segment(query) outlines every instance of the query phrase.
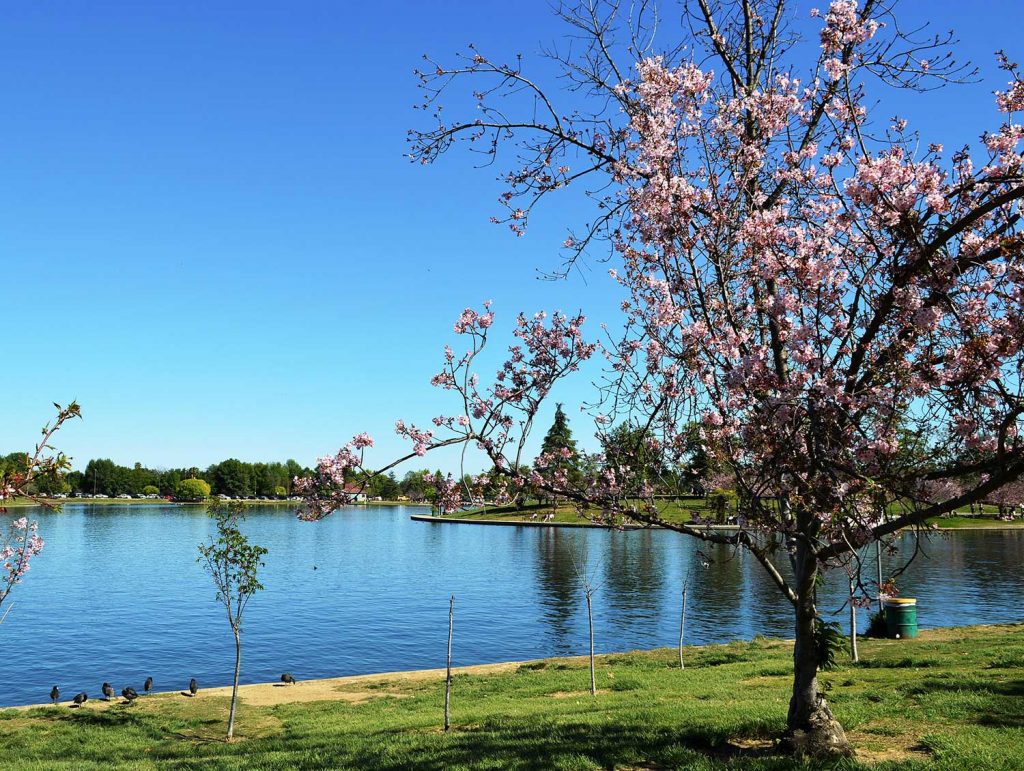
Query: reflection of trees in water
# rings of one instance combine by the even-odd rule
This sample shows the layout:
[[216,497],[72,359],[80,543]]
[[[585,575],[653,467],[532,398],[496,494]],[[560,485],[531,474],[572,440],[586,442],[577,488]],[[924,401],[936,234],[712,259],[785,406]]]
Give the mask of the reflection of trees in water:
[[664,544],[655,545],[651,529],[626,532],[609,532],[606,538],[600,539],[606,555],[604,559],[605,612],[612,625],[621,627],[630,626],[639,621],[649,621],[657,616],[661,602],[661,595],[666,579]]
[[705,595],[714,600],[714,605],[723,609],[737,609],[742,597],[742,564],[739,552],[734,548],[728,546],[715,544],[704,544],[701,551],[708,556],[708,565],[694,574],[694,585]]
[[561,651],[572,647],[571,633],[572,629],[572,620],[580,602],[579,579],[573,564],[574,550],[579,553],[585,533],[562,528],[538,528],[536,559],[536,573],[544,619],[550,624],[557,649]]
[[[770,636],[781,635],[790,638],[793,634],[793,614],[792,607],[761,565],[753,558],[748,555],[745,561],[745,579],[744,584],[748,594],[751,634],[762,634]],[[779,551],[777,563],[785,563],[784,568],[788,568],[788,562],[783,551]],[[779,549],[784,550],[785,546],[780,544]]]
[[[687,618],[687,643],[692,644],[752,637],[756,634],[792,637],[791,609],[757,561],[728,547],[703,543],[663,531],[604,532],[545,528],[535,533],[536,573],[544,626],[551,641],[543,646],[553,653],[580,652],[586,637],[586,617],[582,588],[572,561],[583,559],[602,587],[594,599],[599,644],[614,649],[670,644],[678,633],[681,585],[692,565]],[[1010,609],[1020,596],[1020,565],[1024,563],[1024,532],[959,532],[947,536],[935,534],[922,543],[924,551],[898,580],[902,595],[918,597],[920,622],[924,627],[965,623],[992,623],[1020,617]],[[833,615],[847,599],[845,572],[838,570],[829,575],[819,592],[818,607],[823,618],[837,620],[847,629],[848,613]],[[883,555],[883,575],[903,564],[915,547],[912,536],[900,537],[898,554]],[[865,579],[875,581],[874,548],[864,555]],[[710,564],[701,568],[701,554],[706,555]],[[866,611],[859,621],[866,623]]]

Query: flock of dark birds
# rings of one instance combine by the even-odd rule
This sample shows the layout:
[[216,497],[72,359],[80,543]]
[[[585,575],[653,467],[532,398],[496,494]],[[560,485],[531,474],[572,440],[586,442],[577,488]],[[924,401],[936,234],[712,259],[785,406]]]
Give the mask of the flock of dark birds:
[[[120,691],[125,703],[131,704],[139,697],[139,693],[133,687],[125,687]],[[71,706],[79,708],[87,702],[89,698],[88,693],[84,691],[73,696]],[[113,699],[116,692],[110,683],[104,682],[101,687],[104,701],[109,701]],[[60,701],[60,688],[56,685],[51,689],[50,696],[51,702],[57,705]],[[147,677],[143,686],[144,694],[150,694],[154,682],[152,677]],[[193,696],[198,689],[196,681],[193,677],[189,685]]]
[[[123,704],[132,704],[139,697],[139,693],[132,687],[126,687],[121,690],[121,695],[124,700]],[[83,691],[73,697],[71,707],[81,708],[89,699],[88,693]],[[110,683],[104,682],[101,687],[104,701],[109,701],[114,698],[115,690]],[[198,683],[195,678],[191,678],[188,687],[188,695],[192,697],[196,696],[199,690]],[[55,684],[50,693],[51,702],[56,705],[60,702],[60,688]],[[281,674],[281,683],[294,685],[297,681],[291,673]],[[144,694],[149,694],[153,687],[154,682],[152,677],[147,677],[143,686]]]

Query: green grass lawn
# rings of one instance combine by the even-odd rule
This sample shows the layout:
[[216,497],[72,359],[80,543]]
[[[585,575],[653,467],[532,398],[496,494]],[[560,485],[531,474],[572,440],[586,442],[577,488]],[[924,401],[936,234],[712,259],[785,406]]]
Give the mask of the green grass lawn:
[[[535,521],[543,521],[545,515],[552,510],[551,504],[531,502],[518,509],[513,506],[492,506],[465,512],[458,512],[448,515],[449,518],[468,519],[484,519],[508,521],[530,521],[532,515],[536,514]],[[695,497],[661,501],[658,504],[659,514],[669,522],[690,522],[692,511],[704,513],[708,510],[703,498]],[[586,523],[590,520],[580,515],[574,505],[560,502],[555,509],[554,523]]]
[[[590,697],[585,659],[551,659],[486,674],[456,674],[453,689],[453,730],[441,732],[443,681],[437,677],[416,680],[382,677],[339,686],[338,699],[240,709],[239,739],[230,745],[222,742],[228,699],[202,693],[194,700],[173,693],[144,698],[134,705],[73,710],[65,706],[0,711],[0,756],[6,769],[204,768],[268,769],[371,768],[377,769],[542,768],[571,769],[780,769],[800,767],[774,750],[773,738],[783,730],[790,684],[791,644],[782,641],[758,640],[686,650],[686,670],[680,670],[673,650],[602,656],[598,664],[599,695]],[[845,662],[821,676],[830,700],[858,752],[856,761],[842,761],[841,768],[918,769],[1019,769],[1024,761],[1024,625],[936,630],[916,640],[862,642],[862,663]]]

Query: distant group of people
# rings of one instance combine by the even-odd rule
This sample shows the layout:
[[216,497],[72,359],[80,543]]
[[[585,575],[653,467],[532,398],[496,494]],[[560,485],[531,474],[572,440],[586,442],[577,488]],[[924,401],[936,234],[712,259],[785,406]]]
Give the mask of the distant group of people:
[[[554,520],[556,514],[552,511],[548,511],[544,516],[542,521],[546,522],[550,522]],[[535,511],[530,515],[529,519],[536,522],[539,512]]]

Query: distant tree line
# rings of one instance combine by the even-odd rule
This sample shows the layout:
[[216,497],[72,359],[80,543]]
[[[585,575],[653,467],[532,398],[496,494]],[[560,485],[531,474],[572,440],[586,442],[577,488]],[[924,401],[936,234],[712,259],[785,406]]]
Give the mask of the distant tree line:
[[[101,494],[109,496],[157,494],[163,496],[175,496],[179,485],[183,480],[194,479],[205,481],[214,495],[283,497],[291,493],[294,477],[308,475],[311,471],[291,458],[285,462],[251,463],[231,458],[211,465],[204,469],[194,468],[150,469],[137,462],[131,467],[118,464],[108,459],[94,459],[89,461],[83,469],[60,474],[50,474],[35,480],[35,492],[45,495],[60,494]],[[26,462],[26,453],[13,453],[0,457],[0,470],[8,469],[17,470]]]

